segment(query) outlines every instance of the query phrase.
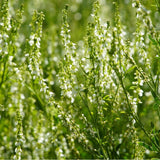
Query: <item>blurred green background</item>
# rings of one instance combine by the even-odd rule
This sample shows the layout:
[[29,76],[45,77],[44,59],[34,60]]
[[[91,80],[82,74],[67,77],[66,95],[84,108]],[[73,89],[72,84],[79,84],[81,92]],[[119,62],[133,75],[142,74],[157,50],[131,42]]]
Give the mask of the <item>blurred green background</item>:
[[[35,10],[41,11],[44,13],[45,17],[43,28],[43,32],[48,33],[49,36],[55,36],[55,31],[61,27],[62,21],[62,9],[63,11],[65,5],[68,4],[70,12],[69,13],[69,23],[71,28],[72,40],[75,42],[82,40],[86,32],[86,28],[87,24],[90,20],[90,15],[92,11],[92,7],[95,0],[33,0],[35,1],[29,0],[10,0],[10,11],[13,15],[14,13],[14,9],[18,9],[21,4],[24,4],[24,23],[22,27],[26,35],[29,35],[28,28],[29,30],[28,24],[30,23],[32,14],[34,9]],[[135,13],[133,9],[131,4],[131,0],[116,0],[119,3],[121,19],[123,24],[127,26],[128,31],[133,32],[135,28]],[[103,22],[108,21],[114,22],[114,7],[113,3],[115,0],[100,0],[101,4],[102,4],[101,9],[101,17]],[[155,4],[156,6],[155,0],[144,0],[140,2],[145,6],[144,10],[151,10],[152,20],[157,24],[159,24],[160,20],[158,12],[157,13]]]

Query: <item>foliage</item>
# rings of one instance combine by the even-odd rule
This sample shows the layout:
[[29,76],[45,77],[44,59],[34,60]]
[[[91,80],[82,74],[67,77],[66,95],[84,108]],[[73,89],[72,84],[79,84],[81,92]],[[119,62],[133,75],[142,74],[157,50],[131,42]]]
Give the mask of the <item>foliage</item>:
[[[74,43],[69,23],[75,24],[68,19],[70,5],[66,5],[62,13],[62,23],[60,28],[53,29],[50,24],[51,35],[46,31],[45,18],[43,12],[34,11],[30,25],[26,28],[24,24],[28,22],[24,17],[26,13],[25,9],[26,2],[16,11],[11,11],[9,0],[5,0],[1,3],[0,36],[0,146],[0,159],[60,159],[87,158],[94,159],[126,159],[160,158],[160,98],[159,94],[160,90],[160,66],[159,62],[160,58],[160,39],[158,27],[159,23],[139,0],[134,0],[130,3],[127,1],[133,7],[129,15],[135,14],[135,23],[133,27],[128,28],[128,24],[124,24],[123,17],[120,7],[124,4],[117,1],[109,6],[115,10],[111,22],[102,20],[103,15],[101,13],[103,9],[99,1],[94,2],[91,15],[84,23],[88,23],[84,38],[78,42]],[[159,14],[159,5],[158,0],[153,5],[157,10],[155,14]],[[77,13],[75,17],[80,20],[81,15]],[[83,3],[80,0],[76,3]],[[42,34],[43,26],[45,31]],[[80,33],[79,38],[84,34]],[[102,3],[106,4],[103,0]]]

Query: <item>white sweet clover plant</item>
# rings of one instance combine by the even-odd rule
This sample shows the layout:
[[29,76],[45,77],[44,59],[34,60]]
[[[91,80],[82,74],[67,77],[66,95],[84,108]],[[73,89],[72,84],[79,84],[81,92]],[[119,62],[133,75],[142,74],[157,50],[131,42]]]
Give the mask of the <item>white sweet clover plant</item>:
[[[94,2],[93,10],[86,31],[86,35],[80,45],[72,42],[71,32],[68,21],[68,5],[63,11],[63,21],[60,35],[63,47],[63,57],[61,61],[56,62],[57,58],[52,55],[51,41],[48,46],[48,59],[43,60],[43,36],[42,32],[44,16],[42,12],[34,11],[30,26],[31,32],[28,39],[24,40],[20,30],[23,18],[23,5],[13,16],[9,13],[8,0],[4,0],[1,8],[0,29],[0,117],[1,122],[0,127],[0,158],[5,159],[42,159],[55,158],[59,159],[76,158],[95,158],[116,159],[125,158],[142,159],[149,155],[158,155],[160,152],[160,142],[159,140],[157,122],[151,122],[151,130],[146,123],[142,114],[144,109],[151,113],[153,112],[152,116],[160,117],[159,76],[160,71],[158,62],[160,57],[160,34],[155,28],[150,17],[150,12],[146,10],[139,0],[133,0],[132,5],[136,14],[136,29],[129,41],[127,38],[127,31],[121,23],[121,19],[118,4],[114,2],[115,12],[114,27],[109,22],[103,23],[100,14],[100,6],[99,1]],[[56,83],[60,89],[61,93],[58,99],[50,86]],[[47,64],[51,70],[48,77],[44,69]],[[57,75],[52,63],[59,63]],[[52,78],[52,73],[56,74],[55,79]]]
[[[118,158],[127,150],[122,150],[120,146],[125,143],[126,138],[131,139],[132,147],[135,145],[135,150],[126,151],[131,153],[133,158],[143,157],[144,153],[144,145],[147,149],[146,145],[138,141],[135,124],[139,126],[146,136],[155,147],[155,151],[159,151],[159,144],[154,140],[151,132],[147,131],[140,118],[138,115],[138,107],[143,103],[142,99],[145,91],[143,86],[149,87],[154,98],[159,101],[159,97],[152,85],[154,82],[153,76],[151,71],[152,59],[150,52],[150,48],[153,46],[152,41],[155,41],[149,36],[157,36],[149,16],[150,12],[146,11],[139,1],[133,1],[133,5],[136,9],[136,21],[137,28],[131,41],[128,41],[126,37],[126,32],[121,24],[118,10],[118,6],[115,2],[116,9],[115,16],[115,25],[112,29],[108,23],[102,24],[99,15],[99,3],[95,2],[92,16],[92,23],[88,23],[87,35],[85,38],[85,42],[80,52],[76,52],[73,44],[71,41],[69,26],[66,21],[67,11],[64,11],[64,18],[62,30],[62,38],[65,49],[64,59],[58,76],[62,92],[62,103],[65,103],[68,107],[64,114],[65,123],[67,124],[71,131],[77,133],[79,141],[84,135],[86,139],[83,143],[85,147],[87,142],[89,147],[85,148],[96,155],[99,154],[99,157],[108,158]],[[80,121],[81,119],[82,128],[71,128],[75,122],[72,124],[73,121]],[[120,124],[127,131],[128,135],[121,130],[111,130]],[[133,80],[129,82],[129,87],[127,83],[129,74],[133,75]],[[116,145],[116,149],[112,147]],[[138,154],[138,148],[140,149]],[[69,103],[67,98],[69,98]]]

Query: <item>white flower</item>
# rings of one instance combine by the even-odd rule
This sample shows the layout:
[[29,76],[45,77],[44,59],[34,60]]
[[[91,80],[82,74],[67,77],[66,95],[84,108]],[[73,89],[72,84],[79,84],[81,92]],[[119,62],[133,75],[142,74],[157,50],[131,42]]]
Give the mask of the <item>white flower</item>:
[[40,42],[38,40],[36,44],[37,48],[40,48]]
[[6,55],[9,53],[6,51],[3,53]]
[[133,2],[132,5],[132,7],[135,7],[136,6],[136,2]]
[[38,36],[37,41],[36,45],[38,47],[36,48],[40,48],[40,40],[41,40]]
[[34,34],[32,35],[30,35],[30,39],[32,39],[33,40],[35,36]]
[[32,39],[29,41],[30,46],[33,46],[34,42]]
[[139,84],[141,86],[143,86],[144,80],[141,80]]
[[74,101],[74,98],[72,96],[71,98],[71,103],[75,102]]
[[140,89],[139,91],[139,95],[140,97],[143,96],[143,90]]
[[11,25],[9,23],[7,30],[8,32],[11,28]]
[[138,8],[137,11],[140,12],[141,10],[141,8]]
[[1,21],[0,26],[4,26],[4,22],[3,24]]
[[25,98],[24,94],[21,94],[21,99],[25,99]]
[[29,56],[28,52],[26,55],[25,53],[25,57],[28,57]]

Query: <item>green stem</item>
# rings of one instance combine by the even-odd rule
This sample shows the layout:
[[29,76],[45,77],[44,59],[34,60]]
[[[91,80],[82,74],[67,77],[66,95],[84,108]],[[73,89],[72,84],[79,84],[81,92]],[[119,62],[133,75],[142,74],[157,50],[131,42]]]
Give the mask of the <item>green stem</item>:
[[86,101],[85,103],[85,101],[80,93],[79,94],[83,102],[87,108],[91,118],[96,129],[98,137],[98,142],[102,150],[103,154],[106,160],[108,157],[107,155],[108,154],[109,156],[109,153],[107,149],[107,154],[106,153],[104,148],[101,142],[101,139],[99,134],[99,130],[97,126],[97,123],[96,123],[94,118],[87,103]]
[[6,68],[6,61],[3,65],[3,71],[2,78],[0,83],[0,87],[1,87],[4,81],[5,74]]
[[[126,54],[127,58],[129,58],[130,61],[131,61],[132,64],[135,65],[138,72],[139,72],[143,78],[145,80],[146,79],[146,76],[142,73],[142,71],[141,71],[142,69],[139,69],[139,67],[137,66],[136,62],[135,62],[132,57],[130,57]],[[160,100],[160,98],[159,95],[154,91],[154,89],[153,89],[152,85],[150,83],[148,80],[146,80],[147,85],[149,86],[152,92],[152,95],[154,93],[153,97],[155,98],[155,96]],[[156,95],[154,96],[154,95]]]
[[103,146],[101,140],[101,136],[100,138],[98,127],[97,129],[97,133],[100,147],[101,147],[103,154],[105,158],[105,159],[109,159],[108,158],[107,154],[109,155],[109,152],[107,148],[107,153],[106,155],[106,152]]
[[159,151],[160,149],[160,147],[154,142],[149,134],[144,127],[142,123],[138,117],[139,116],[134,115],[134,112],[133,114],[132,110],[128,97],[127,92],[124,85],[122,78],[123,77],[119,77],[119,79],[121,83],[123,90],[124,91],[128,106],[128,107],[130,111],[130,113],[133,118],[133,120],[134,118],[137,123],[138,125],[139,123],[139,125],[143,131],[150,140],[157,148]]
[[79,94],[80,96],[85,106],[86,106],[91,118],[94,124],[95,122],[95,121],[92,114],[91,113],[90,109],[87,102],[86,103],[82,96],[80,92]]

